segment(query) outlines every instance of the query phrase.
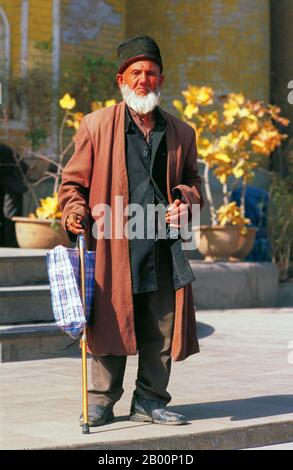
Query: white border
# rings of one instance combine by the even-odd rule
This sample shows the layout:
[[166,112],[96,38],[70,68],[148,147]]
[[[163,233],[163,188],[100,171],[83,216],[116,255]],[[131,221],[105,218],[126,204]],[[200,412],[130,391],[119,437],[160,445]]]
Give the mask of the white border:
[[52,124],[51,128],[52,136],[52,143],[54,151],[58,151],[58,119],[57,121],[59,91],[60,69],[60,0],[53,0],[52,5],[52,38],[53,36],[52,45],[52,81],[53,97],[51,113],[52,119]]

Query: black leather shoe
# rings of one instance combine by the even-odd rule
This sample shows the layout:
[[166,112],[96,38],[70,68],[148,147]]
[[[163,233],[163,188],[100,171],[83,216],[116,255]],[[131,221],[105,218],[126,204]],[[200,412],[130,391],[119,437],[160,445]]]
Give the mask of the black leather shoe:
[[172,412],[166,409],[164,404],[161,402],[153,400],[148,400],[140,398],[138,399],[134,397],[132,399],[129,420],[139,422],[151,422],[156,424],[173,425],[178,425],[187,424],[187,420],[185,416],[174,412]]
[[[88,416],[88,423],[90,427],[94,427],[103,425],[112,422],[114,419],[113,408],[109,406],[107,407],[100,405],[96,404],[98,405],[89,405]],[[83,416],[81,413],[79,423],[81,427],[83,424]]]

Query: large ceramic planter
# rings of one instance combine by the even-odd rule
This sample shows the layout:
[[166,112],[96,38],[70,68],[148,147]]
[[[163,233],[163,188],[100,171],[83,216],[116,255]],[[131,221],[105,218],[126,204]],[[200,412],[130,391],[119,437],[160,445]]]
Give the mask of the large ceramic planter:
[[255,236],[255,228],[248,228],[247,235],[241,235],[241,226],[209,226],[205,225],[198,228],[193,229],[198,250],[205,257],[205,261],[226,260],[235,261],[246,256],[252,247]]
[[240,234],[239,245],[239,247],[233,254],[229,259],[231,261],[237,261],[245,258],[250,252],[252,250],[256,235],[256,228],[252,227],[248,227],[248,232],[244,235]]
[[45,220],[22,217],[13,217],[12,219],[15,223],[16,238],[20,248],[37,248],[50,249],[60,244],[64,246],[71,246],[71,243],[67,237],[65,232],[61,225],[60,221],[55,221],[58,227],[57,229],[51,228],[52,220]]

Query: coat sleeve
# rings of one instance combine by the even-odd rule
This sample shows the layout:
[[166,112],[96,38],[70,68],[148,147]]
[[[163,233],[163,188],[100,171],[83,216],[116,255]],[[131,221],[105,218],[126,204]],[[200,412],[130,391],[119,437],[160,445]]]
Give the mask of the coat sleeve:
[[62,213],[61,223],[71,241],[76,241],[76,236],[67,231],[65,224],[69,213],[74,212],[82,216],[89,224],[89,195],[93,166],[93,149],[92,144],[86,123],[84,117],[74,138],[75,150],[72,156],[64,168],[62,174],[62,181],[58,191],[58,200]]
[[188,147],[183,170],[182,177],[182,183],[172,188],[172,195],[175,200],[177,198],[188,204],[190,210],[189,217],[189,221],[191,218],[192,204],[200,204],[200,209],[204,208],[204,202],[203,195],[201,187],[201,178],[199,174],[197,160],[197,156],[196,139],[194,130],[192,128],[192,137],[191,142]]

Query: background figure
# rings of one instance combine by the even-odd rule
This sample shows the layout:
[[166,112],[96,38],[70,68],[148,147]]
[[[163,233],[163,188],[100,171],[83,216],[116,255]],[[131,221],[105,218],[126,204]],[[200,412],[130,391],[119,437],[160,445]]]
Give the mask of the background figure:
[[[245,195],[245,216],[251,220],[250,226],[257,228],[256,236],[253,247],[250,253],[246,256],[245,261],[256,262],[272,261],[271,248],[267,233],[268,227],[268,212],[269,196],[266,190],[247,185]],[[241,200],[241,195],[242,187],[239,187],[232,191],[231,201],[236,201],[239,207]]]
[[[23,193],[27,190],[20,171],[14,158],[12,149],[6,145],[0,143],[0,246],[9,247],[17,247],[18,245],[16,239],[14,223],[11,219],[14,216],[22,216]],[[24,173],[26,173],[28,167],[22,160],[20,164]],[[15,157],[19,160],[19,156],[15,153]]]

